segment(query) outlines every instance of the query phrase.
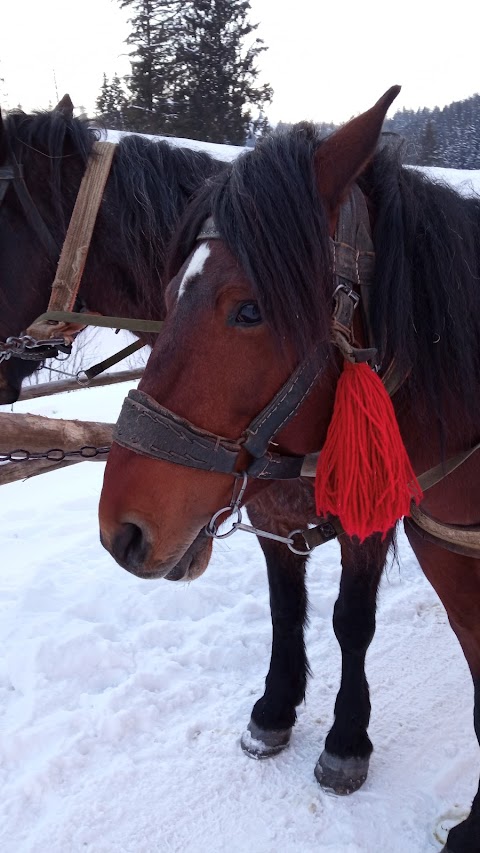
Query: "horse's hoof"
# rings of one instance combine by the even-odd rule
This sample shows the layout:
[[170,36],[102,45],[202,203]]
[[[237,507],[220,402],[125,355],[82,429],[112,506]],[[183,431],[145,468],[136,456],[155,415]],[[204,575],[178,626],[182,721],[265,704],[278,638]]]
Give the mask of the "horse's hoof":
[[247,728],[241,738],[241,746],[244,752],[250,757],[256,759],[264,759],[276,755],[288,746],[290,739],[292,728],[277,730],[267,730],[260,727],[251,719]]
[[342,758],[331,754],[324,750],[321,755],[314,770],[315,776],[322,788],[340,795],[350,794],[358,790],[366,780],[369,766],[369,758]]

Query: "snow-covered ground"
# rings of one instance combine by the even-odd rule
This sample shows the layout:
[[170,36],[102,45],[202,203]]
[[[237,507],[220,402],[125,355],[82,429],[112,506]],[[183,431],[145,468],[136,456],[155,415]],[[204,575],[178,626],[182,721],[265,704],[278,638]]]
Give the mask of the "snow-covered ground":
[[[441,848],[446,826],[466,815],[477,786],[480,758],[472,723],[473,692],[467,666],[438,599],[422,574],[402,533],[400,537],[400,564],[388,567],[379,596],[378,628],[366,662],[372,697],[371,734],[375,747],[367,784],[350,798],[337,798],[321,791],[312,772],[331,722],[340,671],[340,655],[330,622],[339,582],[339,548],[334,542],[317,550],[309,567],[310,626],[306,637],[313,674],[289,750],[272,760],[257,763],[243,754],[238,743],[268,668],[271,636],[267,583],[262,554],[254,537],[241,533],[215,546],[212,562],[203,577],[188,585],[139,580],[120,569],[98,543],[97,506],[104,464],[85,463],[0,489],[1,554],[0,601],[0,853],[346,853],[433,853]],[[115,421],[128,386],[113,386],[17,404],[12,408],[57,417]],[[480,186],[480,173],[467,173]]]

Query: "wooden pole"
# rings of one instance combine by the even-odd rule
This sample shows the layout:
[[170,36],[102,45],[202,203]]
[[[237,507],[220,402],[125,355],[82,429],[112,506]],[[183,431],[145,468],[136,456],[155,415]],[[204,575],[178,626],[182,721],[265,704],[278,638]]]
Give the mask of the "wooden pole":
[[23,388],[19,397],[19,401],[29,400],[46,396],[93,387],[98,387],[130,381],[134,381],[140,379],[144,372],[144,368],[136,368],[103,375],[95,378],[90,381],[85,385],[80,384],[76,379],[57,381],[28,386]]
[[[85,461],[80,457],[76,458],[54,462],[45,459],[37,460],[28,460],[16,462],[9,462],[0,465],[0,485],[8,484],[20,480],[25,480],[38,475],[54,470],[72,465],[80,461]],[[95,457],[96,462],[100,460],[105,461],[107,456]]]
[[76,450],[84,446],[90,446],[97,447],[111,445],[114,424],[51,418],[31,414],[15,413],[0,413],[0,454],[7,454],[19,449],[23,449],[33,452],[43,452],[51,449]]
[[[25,450],[42,453],[54,449],[60,449],[64,451],[79,450],[83,447],[108,447],[112,444],[113,424],[93,422],[75,421],[50,418],[29,414],[0,413],[0,454],[9,454],[16,450]],[[61,460],[37,459],[29,459],[14,461],[7,461],[0,465],[0,485],[10,483],[20,479],[24,479],[84,461],[106,461],[107,453],[89,458],[80,456]]]

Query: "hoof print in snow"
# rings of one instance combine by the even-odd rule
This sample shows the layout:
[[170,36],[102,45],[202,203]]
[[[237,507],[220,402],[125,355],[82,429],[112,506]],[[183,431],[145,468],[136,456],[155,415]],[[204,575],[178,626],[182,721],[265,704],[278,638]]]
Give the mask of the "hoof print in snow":
[[320,785],[327,791],[340,795],[348,795],[358,790],[366,780],[369,766],[369,758],[343,758],[330,754],[324,750],[321,755],[314,770],[315,776]]

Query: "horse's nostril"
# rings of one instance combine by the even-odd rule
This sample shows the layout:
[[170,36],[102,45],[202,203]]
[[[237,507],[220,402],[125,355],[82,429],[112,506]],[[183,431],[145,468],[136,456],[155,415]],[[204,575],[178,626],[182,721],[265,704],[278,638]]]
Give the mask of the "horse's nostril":
[[122,524],[112,543],[112,554],[117,561],[123,566],[130,569],[141,567],[145,561],[149,547],[148,542],[143,533],[142,529],[136,524],[128,522]]

